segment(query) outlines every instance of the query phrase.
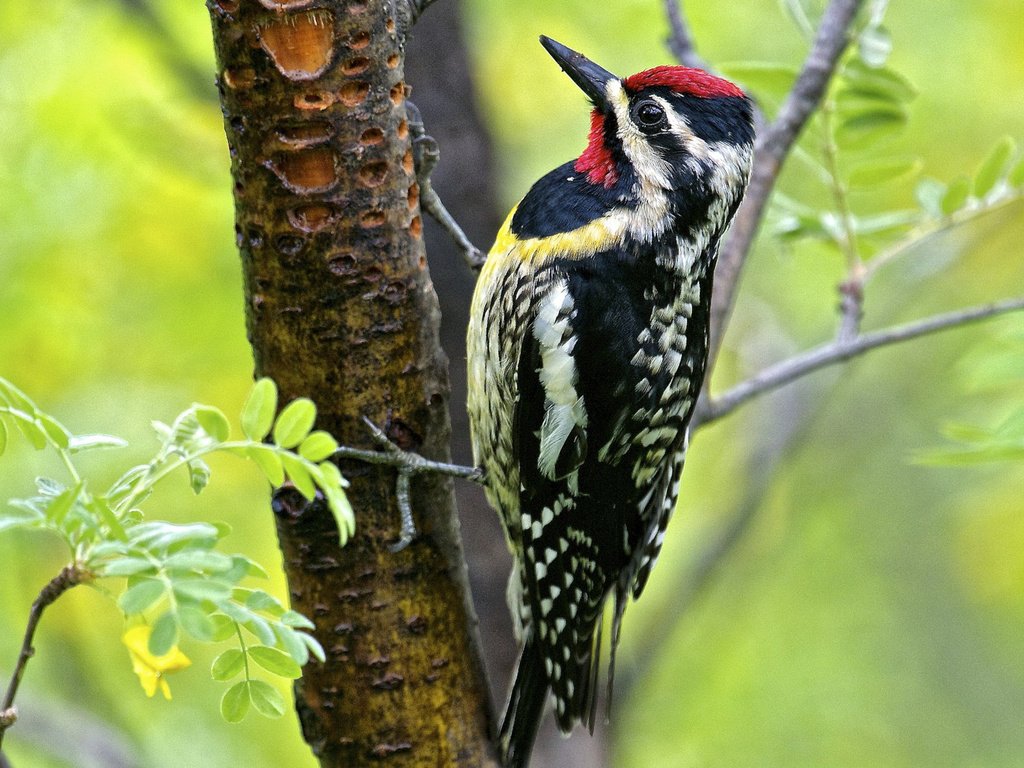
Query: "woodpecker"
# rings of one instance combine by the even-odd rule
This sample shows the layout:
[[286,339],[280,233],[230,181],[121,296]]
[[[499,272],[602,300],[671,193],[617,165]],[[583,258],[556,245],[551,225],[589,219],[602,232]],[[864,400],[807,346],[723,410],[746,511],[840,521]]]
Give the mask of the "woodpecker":
[[474,293],[468,330],[468,404],[476,465],[483,468],[486,495],[499,514],[515,561],[508,597],[523,648],[498,739],[505,766],[526,767],[545,705],[551,699],[559,728],[566,734],[580,721],[594,727],[603,610],[614,594],[608,698],[621,621],[628,598],[640,596],[658,554],[675,499],[687,441],[686,429],[705,374],[712,280],[718,245],[744,194],[752,157],[752,103],[736,85],[698,69],[663,65],[621,79],[566,46],[542,35],[541,44],[592,103],[589,139],[583,154],[542,177],[510,213],[488,255]]

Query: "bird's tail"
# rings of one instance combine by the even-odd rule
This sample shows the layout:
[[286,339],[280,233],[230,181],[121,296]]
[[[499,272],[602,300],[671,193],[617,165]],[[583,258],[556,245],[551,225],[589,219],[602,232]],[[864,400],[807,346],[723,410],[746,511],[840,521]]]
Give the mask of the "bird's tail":
[[529,760],[548,697],[548,682],[544,673],[543,662],[533,631],[529,631],[521,655],[499,733],[499,746],[503,765],[507,768],[527,768]]

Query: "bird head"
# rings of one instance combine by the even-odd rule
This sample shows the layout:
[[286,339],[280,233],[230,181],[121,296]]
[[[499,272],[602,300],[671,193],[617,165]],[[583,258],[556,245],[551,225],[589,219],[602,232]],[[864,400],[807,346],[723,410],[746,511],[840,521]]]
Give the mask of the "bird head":
[[716,177],[722,183],[742,190],[749,172],[753,133],[751,102],[737,85],[699,69],[680,66],[658,66],[621,79],[579,53],[543,35],[540,43],[591,101],[593,108],[588,146],[575,163],[575,169],[594,184],[612,188],[624,172],[631,171],[641,182],[669,190],[698,178]]

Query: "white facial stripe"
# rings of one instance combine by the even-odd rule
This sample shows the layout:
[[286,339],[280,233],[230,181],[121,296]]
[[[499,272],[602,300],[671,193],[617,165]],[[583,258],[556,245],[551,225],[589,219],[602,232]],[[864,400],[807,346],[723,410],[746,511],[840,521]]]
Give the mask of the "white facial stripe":
[[671,169],[669,165],[650,145],[646,138],[633,123],[629,113],[629,100],[620,80],[614,79],[609,82],[606,88],[607,98],[615,113],[617,124],[617,134],[626,155],[633,165],[642,183],[663,189],[670,189]]
[[669,221],[669,204],[667,191],[671,189],[671,167],[651,146],[632,121],[629,112],[629,99],[620,81],[614,78],[606,85],[606,97],[616,116],[617,132],[623,150],[637,175],[636,187],[634,192],[638,205],[621,211],[628,219],[627,228],[632,235],[642,241],[652,241],[663,233]]

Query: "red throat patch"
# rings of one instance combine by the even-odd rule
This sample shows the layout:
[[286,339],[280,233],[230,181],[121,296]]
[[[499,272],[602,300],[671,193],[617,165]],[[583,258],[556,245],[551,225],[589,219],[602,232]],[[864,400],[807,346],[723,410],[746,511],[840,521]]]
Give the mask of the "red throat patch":
[[705,98],[720,97],[745,97],[744,92],[732,82],[710,74],[700,69],[678,66],[659,66],[635,74],[625,78],[624,83],[627,90],[634,93],[648,87],[666,87],[681,94]]
[[586,174],[588,181],[596,185],[600,184],[607,188],[611,188],[618,180],[618,174],[612,154],[604,142],[604,116],[599,110],[594,109],[591,116],[591,126],[587,147],[576,161],[574,167],[577,172]]

